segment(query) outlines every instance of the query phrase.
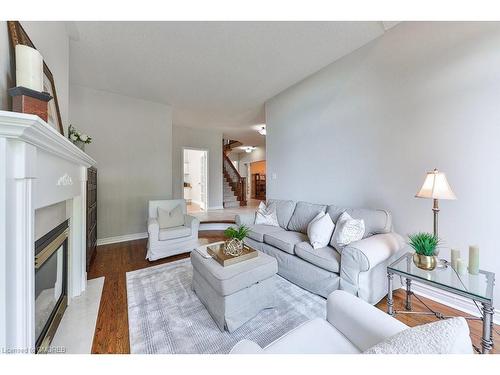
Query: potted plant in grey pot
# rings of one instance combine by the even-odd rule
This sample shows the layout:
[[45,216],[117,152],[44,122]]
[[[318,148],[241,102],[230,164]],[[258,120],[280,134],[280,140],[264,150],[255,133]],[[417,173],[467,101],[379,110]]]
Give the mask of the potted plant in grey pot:
[[437,265],[437,261],[436,256],[437,247],[440,242],[439,238],[434,235],[430,233],[421,232],[415,234],[409,235],[409,245],[415,250],[415,254],[413,256],[413,261],[415,265],[419,268],[426,270],[433,270]]

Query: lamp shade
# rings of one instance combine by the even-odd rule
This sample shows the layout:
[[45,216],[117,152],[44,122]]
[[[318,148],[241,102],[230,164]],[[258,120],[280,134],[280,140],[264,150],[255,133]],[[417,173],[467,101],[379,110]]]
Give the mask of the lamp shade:
[[456,199],[456,197],[450,186],[444,173],[440,172],[436,169],[434,171],[428,172],[425,179],[421,189],[417,192],[416,197],[421,198],[444,199],[452,200]]

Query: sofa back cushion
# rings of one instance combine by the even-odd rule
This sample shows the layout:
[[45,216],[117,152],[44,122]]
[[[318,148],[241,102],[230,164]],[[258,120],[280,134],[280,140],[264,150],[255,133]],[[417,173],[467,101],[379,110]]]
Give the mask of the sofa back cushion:
[[353,208],[348,208],[331,205],[327,207],[327,212],[331,217],[335,224],[343,212],[347,212],[353,219],[363,219],[365,226],[365,233],[363,238],[369,237],[375,234],[389,233],[392,229],[392,221],[390,213],[387,211],[379,209]]
[[288,230],[300,232],[306,234],[308,224],[321,212],[325,212],[327,205],[316,204],[304,202],[298,202],[295,207],[295,209],[287,227]]
[[285,200],[271,199],[266,202],[268,206],[272,205],[276,205],[276,211],[279,225],[284,229],[286,229],[294,211],[296,204],[293,200]]

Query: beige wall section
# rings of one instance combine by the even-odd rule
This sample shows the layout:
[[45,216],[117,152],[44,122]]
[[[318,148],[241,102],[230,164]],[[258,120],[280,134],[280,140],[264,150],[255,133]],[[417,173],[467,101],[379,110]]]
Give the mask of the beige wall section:
[[[63,124],[66,132],[68,124],[69,112],[69,40],[64,22],[31,21],[30,22],[22,21],[22,25],[35,45],[42,55],[45,61],[53,73]],[[6,90],[15,85],[15,78],[14,53],[10,47],[10,42],[6,20],[0,22],[0,108],[4,110],[11,110],[10,102]],[[12,61],[12,70],[10,65]]]
[[[500,138],[500,22],[404,22],[391,29],[381,37],[278,95],[266,104],[268,197],[357,206],[382,207],[392,211],[396,228],[403,235],[417,231],[432,231],[432,201],[413,198],[424,179],[425,172],[436,167],[445,172],[458,200],[440,202],[440,233],[445,247],[456,246],[461,250],[463,258],[467,259],[468,245],[477,243],[481,248],[480,267],[500,274],[500,258],[498,254],[498,214],[500,210],[500,176],[497,172],[500,161],[497,142]],[[495,289],[495,300],[500,301],[500,288]],[[443,257],[449,257],[449,250],[443,249]]]
[[173,153],[172,157],[173,165],[173,190],[174,198],[179,199],[183,197],[182,158],[182,153],[183,147],[199,148],[208,150],[208,170],[208,208],[221,208],[223,203],[223,195],[222,157],[222,132],[214,129],[201,129],[177,126],[173,126]]
[[97,161],[98,175],[98,239],[146,232],[147,204],[150,199],[171,199],[172,192],[172,111],[170,106],[146,101],[74,85],[71,85],[71,124],[93,137],[93,142],[86,147],[86,152]]

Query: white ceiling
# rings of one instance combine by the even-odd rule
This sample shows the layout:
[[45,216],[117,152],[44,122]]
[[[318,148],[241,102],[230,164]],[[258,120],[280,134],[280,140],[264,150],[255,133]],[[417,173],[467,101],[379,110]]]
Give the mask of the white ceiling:
[[224,130],[226,136],[235,139],[241,138],[247,144],[261,144],[263,138],[249,126],[265,122],[263,106],[265,101],[311,74],[384,33],[384,23],[372,21],[368,22],[71,22],[67,28],[70,32],[70,79],[72,83],[148,100],[169,104],[174,108],[174,125],[198,127],[216,127]]

